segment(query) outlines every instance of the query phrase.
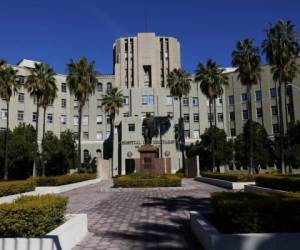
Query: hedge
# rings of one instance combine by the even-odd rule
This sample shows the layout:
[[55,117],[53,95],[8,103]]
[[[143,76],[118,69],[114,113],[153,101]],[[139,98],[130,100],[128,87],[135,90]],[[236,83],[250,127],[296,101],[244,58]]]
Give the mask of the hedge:
[[232,182],[254,182],[254,175],[245,174],[239,173],[211,173],[203,172],[202,171],[201,176],[211,178],[224,180]]
[[256,176],[255,179],[256,185],[269,188],[295,192],[300,191],[300,176],[296,176],[278,175],[269,175],[271,176],[265,175],[261,175],[263,176]]
[[181,186],[181,177],[177,175],[173,174],[144,174],[138,173],[140,174],[125,175],[116,177],[113,179],[114,185],[114,187],[130,188],[139,187],[176,187]]
[[25,192],[33,191],[34,190],[36,185],[35,182],[34,182],[30,180],[26,180],[24,181],[6,181],[0,182],[0,197],[5,196],[17,194]]
[[283,232],[300,232],[300,194],[291,193],[282,195],[262,193],[258,194],[252,193],[227,193],[224,192],[220,193],[214,193],[211,198],[214,211],[212,218],[212,221],[221,232],[228,233],[260,233]]
[[40,177],[32,178],[30,179],[36,182],[37,186],[57,186],[69,184],[94,179],[96,178],[96,174],[80,173],[74,173],[74,174],[58,176],[46,177]]
[[19,198],[12,203],[8,203],[0,204],[0,233],[1,237],[40,237],[45,235],[56,228],[64,222],[67,203],[68,199],[64,197],[55,195],[45,195],[41,196],[23,196]]

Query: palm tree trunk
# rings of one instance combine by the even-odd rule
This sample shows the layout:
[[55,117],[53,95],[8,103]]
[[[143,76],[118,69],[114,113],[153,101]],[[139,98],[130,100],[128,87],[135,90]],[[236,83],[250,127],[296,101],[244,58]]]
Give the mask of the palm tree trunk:
[[249,124],[249,128],[250,146],[249,164],[249,174],[253,174],[253,140],[253,135],[252,112],[251,94],[251,88],[249,85],[247,90],[248,94],[248,108]]
[[112,172],[112,178],[113,176],[113,157],[114,153],[113,155],[114,147],[113,148],[114,144],[114,122],[115,114],[112,112],[110,115],[110,128],[112,148],[111,156],[112,156],[111,162],[112,166],[111,164],[112,168],[111,170]]
[[77,168],[79,169],[81,166],[81,127],[82,123],[81,125],[82,115],[82,104],[80,104],[79,108],[79,112],[78,129],[78,146],[77,155],[78,153],[77,158]]
[[[43,129],[42,138],[42,142],[43,142],[45,134],[45,130],[46,118],[46,109],[48,108],[44,107],[43,120]],[[41,162],[42,168],[42,175],[44,178],[45,174],[45,169],[44,156],[43,147],[42,149],[42,158]]]
[[[214,108],[214,127],[215,125],[214,131],[217,127],[217,112],[216,103],[216,99],[215,97],[213,102]],[[215,157],[216,145],[214,133],[213,135],[213,168],[214,170],[216,166]],[[219,171],[219,170],[220,169],[216,170]]]
[[180,112],[179,125],[181,141],[181,145],[182,161],[182,165],[183,171],[185,174],[185,167],[186,169],[185,162],[185,154],[184,156],[185,143],[184,128],[182,114],[182,97],[179,97],[179,106],[180,110],[179,110]]
[[212,123],[212,106],[213,102],[211,98],[209,101],[210,117],[210,125],[211,139],[211,143],[212,159],[212,169],[213,173],[215,169],[215,148],[214,137],[212,133],[213,126]]
[[[285,112],[286,128],[286,133],[287,137],[286,135],[287,143],[287,149],[288,149],[290,145],[290,141],[288,131],[289,126],[288,115],[287,98],[287,83],[285,83],[284,86],[284,98]],[[288,166],[289,173],[292,174],[292,167],[290,162],[287,162]]]
[[37,100],[37,104],[36,119],[36,130],[35,147],[34,154],[33,171],[32,176],[35,177],[36,177],[37,173],[37,169],[39,154],[38,136],[39,120],[39,100]]
[[8,136],[9,130],[8,132],[9,128],[9,100],[6,101],[7,109],[7,119],[6,124],[5,141],[5,158],[4,175],[4,180],[8,180]]
[[284,154],[284,127],[283,118],[282,101],[282,94],[281,92],[282,88],[282,84],[280,80],[278,88],[279,100],[279,108],[280,128],[280,162],[281,170],[283,174],[285,173],[285,169]]

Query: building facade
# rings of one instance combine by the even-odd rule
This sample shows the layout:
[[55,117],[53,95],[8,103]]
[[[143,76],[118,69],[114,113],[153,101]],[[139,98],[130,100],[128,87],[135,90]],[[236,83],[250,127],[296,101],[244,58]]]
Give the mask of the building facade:
[[[178,123],[179,115],[179,101],[172,97],[167,86],[167,75],[175,68],[181,68],[180,44],[174,37],[158,37],[153,33],[140,33],[135,37],[128,37],[117,39],[113,46],[113,75],[97,75],[98,81],[94,95],[90,96],[83,110],[82,125],[82,160],[102,154],[104,141],[110,133],[109,115],[104,112],[102,106],[102,96],[108,88],[116,87],[120,88],[124,96],[123,105],[115,119],[113,174],[123,174],[134,171],[134,159],[139,157],[138,148],[143,144],[142,127],[142,121],[147,112],[155,116],[170,116],[171,127],[161,138],[154,138],[153,143],[158,149],[160,156],[171,158],[172,172],[176,172],[181,166],[181,155],[176,146],[174,132],[174,125]],[[234,69],[227,69],[225,73],[229,79],[229,85],[225,87],[224,95],[217,99],[217,126],[225,130],[229,138],[233,137],[242,132],[243,126],[248,118],[246,87],[240,84]],[[251,97],[253,110],[252,119],[263,124],[270,136],[279,132],[278,109],[278,95],[269,66],[265,64],[262,68],[262,75],[260,84],[254,86]],[[65,130],[70,129],[78,139],[78,103],[71,94],[66,83],[66,75],[55,75],[58,88],[57,99],[47,108],[46,121],[46,131],[52,131],[58,136]],[[214,118],[209,112],[209,103],[206,97],[201,93],[198,83],[192,81],[190,94],[182,99],[185,136],[187,144],[197,141],[202,133],[209,127],[209,120]],[[35,125],[36,117],[36,106],[35,101],[22,86],[18,93],[12,97],[11,104],[10,123],[11,129],[23,122]],[[287,86],[287,109],[282,109],[288,113],[283,116],[289,120],[300,120],[300,79],[299,78]],[[34,61],[24,59],[14,66],[18,71],[20,85],[26,83],[26,78],[30,73],[30,68],[34,67]],[[6,106],[4,101],[0,99],[0,128],[5,130],[6,122]],[[39,123],[39,140],[41,140],[42,122]]]

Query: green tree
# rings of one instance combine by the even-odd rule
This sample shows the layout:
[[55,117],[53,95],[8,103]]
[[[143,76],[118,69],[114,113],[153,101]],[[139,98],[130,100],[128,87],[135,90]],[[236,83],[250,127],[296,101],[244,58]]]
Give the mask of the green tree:
[[[251,94],[252,86],[258,84],[260,80],[260,62],[259,49],[253,46],[253,40],[245,39],[245,40],[237,42],[236,48],[232,53],[232,65],[237,68],[236,72],[238,73],[238,78],[243,85],[247,87],[247,95],[248,117],[250,121],[252,121],[252,111]],[[249,173],[253,175],[253,141],[252,130],[251,126],[253,122],[250,122],[250,140],[249,163]]]
[[4,100],[6,101],[6,106],[7,112],[6,123],[5,142],[4,140],[5,146],[5,153],[4,174],[4,180],[8,180],[8,141],[9,126],[10,108],[10,100],[12,95],[16,93],[20,86],[17,81],[18,77],[17,74],[17,70],[14,69],[10,66],[5,64],[4,60],[0,60],[0,97]]
[[175,69],[169,73],[167,81],[167,86],[170,90],[170,94],[174,97],[178,98],[179,100],[179,108],[180,113],[179,118],[179,137],[180,147],[182,154],[182,166],[185,172],[185,158],[184,154],[185,150],[184,125],[182,114],[182,97],[188,95],[190,91],[191,87],[191,78],[190,76],[185,70],[181,69]]
[[[217,63],[210,59],[209,59],[206,64],[199,63],[196,70],[195,81],[200,83],[200,88],[203,94],[209,99],[210,121],[210,128],[212,128],[212,116],[211,118],[212,110],[212,104],[214,104],[214,114],[215,126],[217,126],[216,121],[216,98],[223,95],[224,90],[223,86],[228,84],[228,77],[224,73],[224,69],[220,68]],[[211,140],[212,156],[212,169],[214,170],[216,164],[215,161],[215,144],[214,140]]]
[[[287,146],[286,155],[287,163],[288,161],[292,171],[292,167],[295,168],[299,168],[300,164],[300,121],[298,121],[296,122],[290,123],[287,132],[287,137],[286,142]],[[289,172],[292,173],[292,172],[293,171]]]
[[82,114],[83,108],[90,95],[94,93],[97,82],[95,66],[95,60],[89,63],[86,57],[82,57],[77,61],[71,60],[67,66],[68,70],[67,82],[71,93],[74,95],[78,102],[78,113],[79,117],[78,132],[78,151],[77,156],[78,158],[77,160],[78,168],[81,164],[81,126]]
[[52,68],[46,64],[42,63],[35,63],[35,67],[32,69],[30,69],[30,75],[29,75],[25,84],[25,87],[30,94],[31,97],[35,98],[36,102],[36,139],[35,141],[36,145],[36,149],[34,155],[33,171],[32,175],[35,177],[37,174],[37,166],[39,165],[40,161],[40,156],[38,140],[39,115],[39,111],[42,104],[42,100],[43,96],[47,94],[46,92],[47,90],[46,86],[49,84],[52,84],[52,82],[55,82],[54,75]]
[[274,81],[278,84],[279,108],[279,113],[280,141],[280,166],[283,173],[285,172],[284,147],[284,124],[282,94],[282,89],[283,85],[285,86],[295,78],[296,73],[298,70],[297,60],[299,53],[299,42],[298,44],[299,37],[298,33],[294,30],[294,26],[291,21],[284,22],[280,20],[274,25],[270,25],[269,29],[266,30],[266,38],[262,43],[263,52],[266,56],[267,61],[271,66],[271,72],[272,72]]
[[268,135],[264,127],[259,123],[248,120],[245,124],[243,128],[243,133],[237,136],[235,143],[235,150],[236,154],[235,156],[236,160],[239,164],[237,165],[247,166],[249,161],[249,157],[248,156],[250,148],[250,133],[252,133],[253,147],[254,151],[253,158],[253,162],[254,168],[258,173],[258,166],[265,167],[274,165],[275,154],[274,149],[273,141],[269,139]]
[[76,159],[77,155],[76,148],[76,142],[74,139],[74,138],[73,134],[71,130],[67,130],[63,132],[62,132],[60,136],[60,145],[61,145],[64,156],[67,161],[68,169],[75,169],[76,167]]

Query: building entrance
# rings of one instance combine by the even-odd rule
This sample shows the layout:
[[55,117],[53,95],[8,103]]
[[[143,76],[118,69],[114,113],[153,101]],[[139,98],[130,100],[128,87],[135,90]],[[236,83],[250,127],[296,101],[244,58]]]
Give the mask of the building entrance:
[[133,159],[125,159],[125,169],[126,175],[133,173],[134,173],[135,169],[135,160]]

